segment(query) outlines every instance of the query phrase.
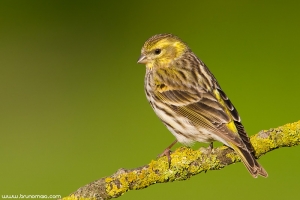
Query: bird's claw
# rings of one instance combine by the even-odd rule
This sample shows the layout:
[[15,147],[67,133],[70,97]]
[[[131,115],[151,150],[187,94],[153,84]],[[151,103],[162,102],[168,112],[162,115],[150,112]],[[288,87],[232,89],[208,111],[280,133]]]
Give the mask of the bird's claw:
[[166,148],[168,149],[165,149],[162,153],[157,156],[157,158],[159,158],[165,156],[168,158],[168,163],[170,168],[171,162],[171,156],[170,155],[172,151],[171,152],[170,148]]

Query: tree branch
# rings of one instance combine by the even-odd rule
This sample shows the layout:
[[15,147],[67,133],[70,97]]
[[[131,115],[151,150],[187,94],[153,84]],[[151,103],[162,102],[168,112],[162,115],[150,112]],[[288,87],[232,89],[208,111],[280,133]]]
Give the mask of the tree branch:
[[[104,200],[118,197],[130,190],[135,190],[142,189],[157,183],[163,183],[181,180],[185,180],[197,174],[211,170],[220,170],[226,166],[240,161],[240,159],[233,150],[223,145],[222,147],[214,148],[211,152],[204,148],[197,150],[185,147],[180,147],[171,154],[171,166],[169,167],[167,158],[163,157],[156,160],[152,160],[149,164],[133,169],[128,170],[121,168],[117,172],[110,176],[101,178],[82,187],[67,197],[63,198],[64,200],[71,199],[91,199]],[[255,155],[258,158],[266,153],[278,148],[295,146],[300,144],[300,121],[288,124],[283,126],[265,131],[261,131],[257,134],[251,137],[251,142],[255,150]]]

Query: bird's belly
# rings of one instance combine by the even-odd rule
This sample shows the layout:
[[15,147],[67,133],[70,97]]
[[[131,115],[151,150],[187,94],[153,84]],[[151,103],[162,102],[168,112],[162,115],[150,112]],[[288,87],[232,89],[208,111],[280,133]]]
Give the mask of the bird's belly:
[[179,142],[185,145],[190,146],[195,142],[203,142],[208,143],[216,140],[213,134],[212,134],[206,129],[205,128],[193,125],[189,119],[181,115],[179,115],[172,110],[164,107],[164,110],[157,108],[159,107],[154,107],[153,109],[157,115],[162,121],[171,133],[175,136],[178,141]]

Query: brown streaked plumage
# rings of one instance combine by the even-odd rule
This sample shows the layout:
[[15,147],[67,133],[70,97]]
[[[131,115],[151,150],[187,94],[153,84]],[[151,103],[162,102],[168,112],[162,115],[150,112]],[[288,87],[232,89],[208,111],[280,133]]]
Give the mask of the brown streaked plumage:
[[[146,64],[145,90],[148,101],[157,115],[176,138],[179,142],[189,146],[195,142],[204,142],[211,143],[214,141],[219,141],[235,150],[253,177],[260,175],[264,177],[269,176],[264,169],[256,160],[254,156],[254,150],[243,126],[239,115],[236,109],[221,88],[213,75],[206,66],[190,49],[184,42],[177,37],[171,34],[158,34],[148,39],[145,43],[141,51],[141,56],[137,62]],[[167,155],[167,151],[175,142],[163,152]]]

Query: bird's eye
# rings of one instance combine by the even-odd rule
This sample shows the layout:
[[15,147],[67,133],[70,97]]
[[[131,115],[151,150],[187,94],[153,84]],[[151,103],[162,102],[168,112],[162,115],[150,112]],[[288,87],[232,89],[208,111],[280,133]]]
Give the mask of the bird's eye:
[[159,55],[161,53],[161,49],[155,49],[154,53],[157,55]]

